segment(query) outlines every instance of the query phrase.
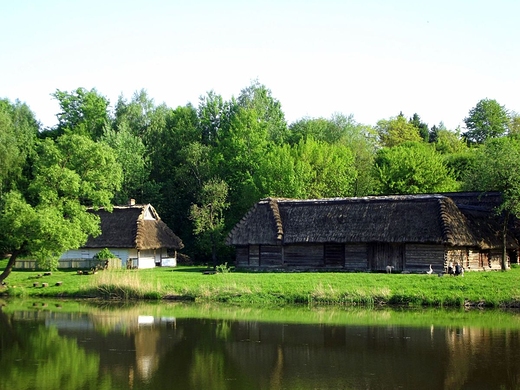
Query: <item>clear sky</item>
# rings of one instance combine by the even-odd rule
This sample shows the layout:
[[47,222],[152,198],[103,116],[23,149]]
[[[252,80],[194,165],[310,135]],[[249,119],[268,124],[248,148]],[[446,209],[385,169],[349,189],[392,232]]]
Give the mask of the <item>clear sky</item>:
[[317,0],[313,1],[257,0],[140,0],[27,0],[7,1],[0,1],[0,97],[26,102],[45,126],[54,126],[59,107],[50,95],[56,89],[71,91],[79,87],[94,88],[114,105],[120,95],[130,99],[135,91],[145,89],[157,104],[165,102],[170,108],[190,102],[197,106],[199,97],[211,89],[228,99],[256,79],[268,87],[280,102],[289,123],[306,116],[330,118],[333,113],[352,114],[358,122],[370,125],[403,112],[409,118],[416,112],[431,126],[443,121],[448,128],[456,128],[481,98],[495,99],[509,110],[520,112],[520,0],[514,0]]

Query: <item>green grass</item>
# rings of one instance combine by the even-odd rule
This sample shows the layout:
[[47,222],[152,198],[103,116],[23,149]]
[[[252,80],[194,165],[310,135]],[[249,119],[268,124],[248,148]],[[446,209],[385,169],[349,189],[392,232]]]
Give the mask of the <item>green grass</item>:
[[[520,302],[520,268],[514,268],[507,272],[467,272],[464,277],[442,277],[420,274],[334,273],[293,273],[248,273],[234,272],[222,274],[204,275],[202,267],[180,267],[176,268],[159,268],[144,270],[104,270],[94,275],[79,275],[74,271],[58,271],[49,276],[37,276],[43,272],[33,271],[13,271],[7,280],[8,288],[2,291],[9,296],[46,297],[91,297],[125,299],[180,299],[201,302],[222,302],[245,306],[250,305],[284,306],[290,304],[325,305],[356,305],[371,306],[392,305],[446,307],[461,307],[465,305],[478,305],[484,307],[518,306]],[[5,266],[5,261],[0,261],[0,270]],[[42,282],[48,283],[48,287],[41,287]],[[63,282],[61,286],[55,286],[58,281]],[[34,288],[33,283],[40,283]]]

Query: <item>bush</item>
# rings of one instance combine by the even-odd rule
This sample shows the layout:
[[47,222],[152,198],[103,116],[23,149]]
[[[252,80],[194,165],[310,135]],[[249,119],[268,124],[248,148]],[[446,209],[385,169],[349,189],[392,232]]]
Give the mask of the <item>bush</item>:
[[102,260],[106,260],[116,258],[117,256],[112,253],[108,248],[104,248],[94,256],[95,259]]
[[232,271],[233,269],[232,267],[228,266],[228,263],[226,262],[223,264],[217,265],[215,269],[217,273],[228,273]]

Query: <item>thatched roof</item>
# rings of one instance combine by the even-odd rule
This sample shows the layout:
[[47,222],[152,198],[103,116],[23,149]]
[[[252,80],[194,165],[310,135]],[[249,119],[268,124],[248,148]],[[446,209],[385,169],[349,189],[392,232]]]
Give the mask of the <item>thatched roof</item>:
[[101,228],[102,234],[95,238],[89,237],[84,247],[89,248],[135,248],[141,250],[157,249],[161,248],[174,249],[178,250],[183,248],[183,244],[180,238],[176,236],[170,228],[162,221],[153,207],[149,204],[143,205],[114,206],[112,213],[103,209],[92,212],[100,217],[101,221]]
[[[493,213],[487,206],[482,210],[472,204],[462,211],[450,197],[443,195],[404,195],[358,198],[341,198],[306,200],[282,199],[266,199],[259,201],[231,232],[227,241],[229,245],[261,244],[268,245],[303,243],[361,243],[372,242],[442,244],[453,246],[477,246],[482,248],[493,247],[496,243],[496,232],[500,225]],[[470,193],[466,193],[465,199],[469,205]]]

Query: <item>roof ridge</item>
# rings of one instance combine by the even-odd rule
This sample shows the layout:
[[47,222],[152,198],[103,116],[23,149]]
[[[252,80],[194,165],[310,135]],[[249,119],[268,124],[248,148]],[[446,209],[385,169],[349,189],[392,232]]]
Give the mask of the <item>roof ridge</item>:
[[282,240],[283,238],[284,232],[283,225],[280,212],[278,205],[278,200],[273,198],[267,198],[271,211],[272,211],[275,222],[277,234],[277,240]]
[[144,235],[143,231],[141,230],[144,228],[143,224],[145,213],[145,208],[143,207],[140,214],[136,219],[136,227],[135,240],[136,248],[139,249],[143,247]]
[[445,201],[449,198],[444,197],[438,200],[439,210],[439,215],[441,223],[441,227],[443,235],[443,239],[444,243],[449,243],[453,242],[454,236],[453,231],[449,223],[448,224],[449,218],[449,211]]

